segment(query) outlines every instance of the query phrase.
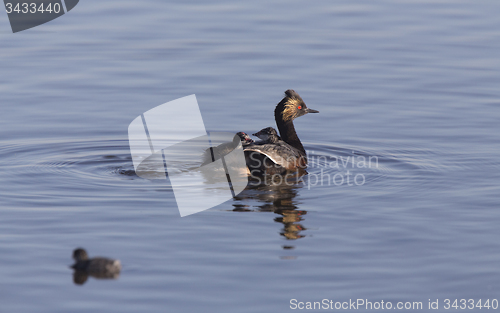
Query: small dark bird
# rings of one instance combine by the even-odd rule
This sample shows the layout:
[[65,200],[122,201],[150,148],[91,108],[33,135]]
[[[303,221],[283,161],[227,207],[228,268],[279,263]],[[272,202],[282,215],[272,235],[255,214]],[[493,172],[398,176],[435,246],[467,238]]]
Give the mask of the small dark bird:
[[262,140],[258,142],[255,142],[255,144],[260,144],[273,143],[273,144],[277,143],[282,140],[279,136],[276,130],[272,127],[268,127],[263,129],[256,133],[252,134],[252,135],[257,137]]
[[243,132],[239,132],[235,135],[238,135],[240,138],[243,146],[249,145],[250,144],[254,142],[249,136],[249,135]]
[[117,278],[121,270],[121,265],[120,261],[102,257],[96,257],[89,259],[87,252],[83,248],[78,248],[73,251],[73,259],[75,260],[75,264],[72,265],[71,268],[75,269],[74,278],[75,283],[79,284],[83,284],[87,279],[89,275],[95,278],[105,279],[106,278]]

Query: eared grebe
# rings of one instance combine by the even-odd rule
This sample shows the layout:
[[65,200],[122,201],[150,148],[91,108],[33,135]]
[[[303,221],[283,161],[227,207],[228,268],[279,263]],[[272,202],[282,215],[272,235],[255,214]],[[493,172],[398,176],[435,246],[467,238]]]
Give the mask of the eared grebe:
[[73,251],[73,259],[75,260],[75,264],[70,267],[75,269],[75,282],[80,284],[84,283],[89,275],[98,278],[117,278],[121,270],[121,264],[119,260],[115,260],[101,257],[97,257],[89,259],[87,252],[83,248],[78,248]]
[[304,169],[307,165],[307,159],[306,152],[294,128],[293,120],[308,113],[320,113],[318,111],[308,108],[300,96],[293,90],[287,90],[284,97],[278,104],[275,109],[275,118],[281,137],[281,139],[272,127],[263,129],[259,133],[253,134],[264,140],[263,142],[248,145],[244,148],[247,164],[252,175],[273,174],[282,174],[287,171],[295,171],[300,168]]

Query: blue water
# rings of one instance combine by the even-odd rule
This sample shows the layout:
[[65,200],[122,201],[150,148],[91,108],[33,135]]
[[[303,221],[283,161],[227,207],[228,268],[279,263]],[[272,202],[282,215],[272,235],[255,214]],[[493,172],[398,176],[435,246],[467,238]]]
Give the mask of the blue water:
[[[500,183],[500,35],[499,2],[443,1],[268,1],[244,2],[85,0],[62,17],[35,28],[12,35],[6,14],[0,14],[0,265],[0,312],[289,312],[291,299],[306,301],[365,299],[371,301],[422,302],[424,312],[429,302],[439,300],[439,311],[444,311],[444,299],[499,299],[500,286]],[[297,90],[309,107],[321,112],[297,118],[295,125],[312,162],[301,184],[251,187],[236,198],[207,211],[181,218],[168,182],[138,178],[134,173],[127,137],[128,124],[138,115],[163,103],[195,93],[208,131],[253,132],[274,124],[273,109],[288,88]],[[124,267],[118,280],[89,279],[82,287],[74,284],[70,267],[72,250],[81,246],[92,256],[99,255],[120,259]],[[368,166],[357,166],[362,158],[374,161]]]

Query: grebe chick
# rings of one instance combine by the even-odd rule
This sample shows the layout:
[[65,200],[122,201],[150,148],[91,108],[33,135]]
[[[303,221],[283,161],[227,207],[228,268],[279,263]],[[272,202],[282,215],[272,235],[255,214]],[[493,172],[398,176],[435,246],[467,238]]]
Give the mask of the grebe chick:
[[201,166],[208,164],[214,161],[219,159],[223,156],[227,155],[237,147],[240,141],[241,141],[243,148],[255,142],[249,137],[249,135],[243,132],[239,132],[235,134],[239,137],[234,137],[232,142],[223,143],[215,147],[206,149],[202,156],[202,162]]
[[87,252],[83,248],[79,248],[74,250],[73,255],[73,259],[75,260],[75,264],[70,267],[76,270],[84,272],[94,277],[99,278],[117,278],[121,270],[121,265],[120,261],[102,257],[97,257],[89,259]]
[[[295,171],[300,168],[304,169],[307,165],[307,159],[306,152],[294,128],[293,120],[308,113],[320,113],[318,111],[308,108],[300,96],[292,89],[285,91],[285,96],[277,105],[275,109],[275,120],[282,138],[275,143],[255,144],[248,145],[244,148],[247,164],[252,175],[275,174],[282,174],[288,171]],[[276,139],[273,134],[269,135],[265,131],[267,138]]]
[[250,137],[249,135],[243,132],[239,132],[235,134],[240,137],[242,144],[242,146],[245,146],[250,144],[254,142]]
[[261,141],[255,143],[257,144],[272,143],[276,143],[281,140],[283,140],[279,136],[276,130],[272,127],[268,127],[263,129],[256,133],[252,134],[252,135],[257,137],[262,140]]

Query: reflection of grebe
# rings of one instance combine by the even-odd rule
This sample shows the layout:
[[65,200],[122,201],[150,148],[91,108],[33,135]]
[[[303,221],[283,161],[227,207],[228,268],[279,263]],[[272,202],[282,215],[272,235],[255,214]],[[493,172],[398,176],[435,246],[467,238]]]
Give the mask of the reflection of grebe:
[[[305,210],[300,210],[295,199],[301,187],[300,185],[291,185],[287,183],[279,185],[265,185],[249,186],[250,192],[244,192],[236,196],[237,203],[233,203],[233,211],[242,212],[272,212],[279,215],[273,219],[277,223],[282,224],[283,227],[279,233],[288,240],[283,249],[293,249],[294,245],[290,242],[307,236],[302,232],[308,229],[303,224],[305,220],[305,216],[308,212]],[[254,207],[248,202],[256,201],[258,205]]]
[[282,140],[279,140],[278,134],[267,133],[262,135],[277,141],[260,144],[250,144],[244,148],[248,166],[252,174],[281,174],[287,171],[293,171],[307,166],[307,159],[305,150],[294,128],[293,120],[308,113],[318,113],[320,112],[308,108],[300,96],[293,90],[286,90],[285,96],[275,108],[275,118]]
[[101,257],[97,257],[89,259],[87,252],[83,248],[79,248],[73,251],[73,259],[75,260],[75,264],[70,267],[75,269],[74,278],[75,283],[79,284],[83,284],[87,279],[89,275],[96,278],[117,278],[121,270],[121,264],[119,260],[115,260]]

